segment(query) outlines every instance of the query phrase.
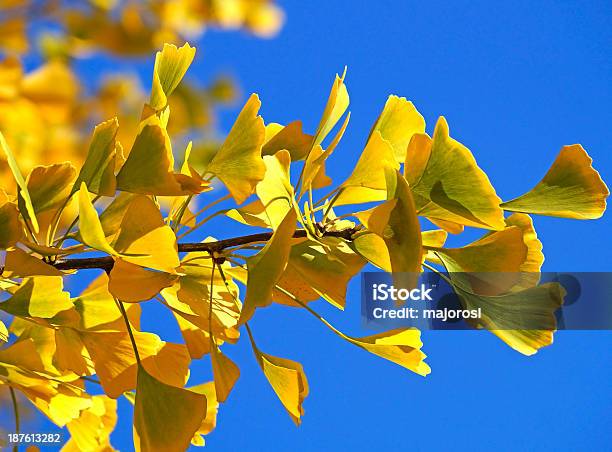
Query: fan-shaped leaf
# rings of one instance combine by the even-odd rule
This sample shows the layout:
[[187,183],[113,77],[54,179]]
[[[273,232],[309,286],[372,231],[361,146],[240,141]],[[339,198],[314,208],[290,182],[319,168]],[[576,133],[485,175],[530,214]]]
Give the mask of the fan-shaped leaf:
[[[412,138],[419,141],[409,147],[406,165],[406,176],[411,185],[419,215],[436,220],[447,221],[464,225],[498,230],[504,228],[503,212],[499,207],[500,200],[497,196],[486,175],[477,165],[470,151],[462,144],[450,137],[448,126],[445,119],[441,117],[436,125],[433,138],[429,146],[427,140],[416,135]],[[416,155],[414,166],[408,158]]]
[[390,95],[372,130],[377,131],[381,134],[382,138],[389,142],[393,147],[395,158],[398,163],[404,163],[406,156],[408,145],[412,137],[416,133],[425,133],[425,120],[411,102],[402,97]]
[[204,395],[186,389],[168,385],[149,375],[143,367],[139,366],[138,371],[138,380],[134,411],[134,443],[137,451],[179,451],[187,449],[194,435],[201,425],[207,411],[207,401]]
[[244,202],[253,192],[256,186],[264,177],[266,169],[261,154],[265,136],[265,128],[263,120],[258,114],[261,102],[256,94],[252,94],[236,120],[223,145],[207,167],[207,172],[214,174],[224,183],[238,204]]
[[86,159],[81,169],[74,185],[73,192],[77,191],[83,182],[85,182],[89,190],[94,193],[104,196],[114,196],[116,187],[116,181],[114,172],[116,163],[116,137],[119,126],[117,118],[113,118],[96,126],[94,130]]
[[592,166],[592,160],[581,145],[577,144],[563,147],[553,164],[544,177],[532,190],[525,194],[501,205],[503,209],[511,211],[578,219],[595,219],[601,217],[606,208],[606,199],[609,195],[609,191],[599,174]]

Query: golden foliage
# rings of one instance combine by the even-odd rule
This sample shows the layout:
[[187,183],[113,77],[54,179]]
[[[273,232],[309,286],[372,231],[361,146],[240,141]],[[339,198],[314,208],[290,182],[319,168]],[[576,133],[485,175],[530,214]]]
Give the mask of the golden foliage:
[[[185,450],[215,428],[218,409],[229,397],[240,376],[239,365],[229,357],[227,346],[239,341],[242,327],[248,332],[257,363],[293,422],[300,424],[309,387],[302,364],[262,352],[256,344],[248,321],[272,302],[295,307],[314,316],[340,339],[425,377],[430,372],[418,329],[395,330],[359,338],[341,332],[308,304],[321,298],[340,309],[345,308],[348,284],[368,262],[387,271],[417,274],[432,263],[453,272],[539,272],[543,260],[542,247],[528,213],[587,219],[601,216],[609,192],[582,146],[566,146],[542,181],[526,194],[503,204],[469,149],[451,136],[445,118],[439,118],[431,138],[425,132],[425,120],[409,100],[391,95],[375,122],[359,159],[348,178],[315,203],[314,195],[332,183],[325,166],[347,130],[349,97],[344,75],[336,76],[318,126],[312,133],[304,133],[301,122],[264,124],[259,96],[251,94],[223,144],[205,155],[197,144],[177,153],[177,137],[202,124],[197,116],[186,118],[193,97],[183,79],[195,55],[194,47],[165,44],[155,59],[150,97],[129,98],[126,79],[108,82],[83,103],[80,85],[65,57],[98,47],[127,54],[147,53],[164,41],[180,41],[184,33],[200,33],[206,26],[245,27],[258,34],[273,34],[283,19],[274,3],[263,1],[201,2],[174,0],[118,7],[113,1],[91,1],[90,10],[61,14],[67,33],[61,40],[64,51],[27,75],[15,57],[0,64],[0,182],[0,247],[6,254],[0,280],[0,310],[11,316],[10,327],[0,322],[0,384],[20,392],[58,426],[66,425],[71,435],[64,450],[111,450],[109,437],[117,421],[115,398],[126,396],[134,405],[134,437],[136,450]],[[489,293],[473,281],[451,279],[466,307],[481,307],[485,315],[481,324],[519,352],[530,355],[551,342],[556,327],[552,313],[562,302],[564,293],[556,284],[540,285],[537,277],[512,281],[503,295]],[[247,227],[264,228],[267,232],[219,241],[210,238],[195,244],[181,240],[222,213]],[[143,302],[160,304],[177,323],[185,343],[170,343],[140,327],[140,315]],[[106,270],[76,298],[64,290],[64,277],[88,267]],[[209,358],[215,380],[185,388],[193,359]],[[448,233],[459,233],[467,226],[486,230],[485,236],[461,248],[443,247]],[[10,32],[0,43],[19,53],[24,48],[19,23],[2,23]],[[546,330],[524,330],[515,317],[527,312],[550,320]],[[198,211],[195,207],[200,193],[227,190]],[[84,381],[98,381],[105,395],[90,396]],[[425,217],[442,229],[423,230]],[[84,131],[94,117],[100,124],[86,135]],[[376,203],[356,212],[354,204]]]

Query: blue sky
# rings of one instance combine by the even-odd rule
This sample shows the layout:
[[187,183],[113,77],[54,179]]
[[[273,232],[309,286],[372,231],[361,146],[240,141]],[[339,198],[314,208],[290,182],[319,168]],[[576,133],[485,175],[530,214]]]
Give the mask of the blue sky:
[[[346,81],[351,97],[351,122],[343,140],[328,164],[328,172],[340,182],[358,157],[371,126],[390,93],[410,98],[426,119],[430,133],[439,114],[446,116],[453,136],[468,146],[504,200],[518,195],[536,184],[565,144],[581,143],[593,158],[605,181],[612,181],[611,131],[612,3],[601,1],[578,2],[402,1],[293,1],[280,1],[287,14],[287,25],[276,39],[260,40],[243,33],[208,33],[198,47],[197,58],[188,75],[206,81],[221,72],[232,74],[240,81],[244,95],[257,91],[263,103],[262,114],[267,123],[303,119],[307,131],[315,129],[335,73],[349,67]],[[217,429],[206,438],[209,450],[340,450],[399,449],[429,450],[606,449],[610,444],[609,410],[612,405],[610,332],[558,332],[554,345],[531,357],[521,356],[487,332],[426,332],[423,338],[432,374],[425,379],[343,342],[302,310],[274,306],[258,312],[252,326],[260,349],[268,353],[302,362],[311,386],[302,426],[296,429],[259,370],[247,340],[225,350],[241,367],[242,375],[228,402],[220,408]],[[610,213],[600,220],[589,222],[538,217],[534,221],[544,246],[546,271],[610,271]],[[358,278],[351,284],[344,314],[318,301],[316,308],[341,329],[355,335],[368,334],[360,329]],[[160,327],[157,308],[148,305],[143,323],[171,340],[179,339],[174,327]],[[116,448],[131,449],[130,416],[123,416],[112,441]],[[218,222],[209,233],[220,238],[244,231]],[[207,361],[193,367],[192,382],[211,379]],[[93,75],[107,61],[89,60],[79,63],[80,70]],[[136,66],[148,84],[153,59]],[[224,112],[219,126],[228,131],[236,112]],[[129,406],[123,399],[120,412],[125,413]]]

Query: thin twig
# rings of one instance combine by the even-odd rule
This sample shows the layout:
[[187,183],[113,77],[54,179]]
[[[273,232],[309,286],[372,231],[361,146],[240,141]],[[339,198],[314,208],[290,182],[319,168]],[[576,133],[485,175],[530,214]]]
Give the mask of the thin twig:
[[[269,241],[272,236],[273,232],[264,232],[215,241],[199,243],[186,243],[178,244],[178,252],[207,252],[211,254],[215,252],[220,252],[227,248]],[[113,268],[114,260],[110,255],[105,257],[91,258],[82,258],[60,259],[52,265],[59,270],[101,269],[108,271]],[[351,241],[357,229],[352,228],[340,231],[329,231],[323,232],[323,236],[339,237],[349,241]],[[292,237],[297,238],[303,238],[307,237],[307,231],[302,229],[297,229]]]

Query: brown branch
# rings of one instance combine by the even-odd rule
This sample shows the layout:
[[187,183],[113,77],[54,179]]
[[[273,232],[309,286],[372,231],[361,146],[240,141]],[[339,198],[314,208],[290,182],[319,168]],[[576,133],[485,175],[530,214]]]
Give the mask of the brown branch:
[[[215,252],[220,252],[225,249],[246,244],[267,242],[272,236],[272,232],[266,232],[203,243],[184,243],[178,244],[178,252],[207,252],[211,254]],[[101,269],[109,272],[114,264],[114,259],[110,255],[105,257],[85,258],[75,258],[58,260],[52,265],[59,270]],[[343,238],[350,241],[356,230],[352,228],[340,231],[328,231],[322,232],[323,236]],[[307,237],[306,231],[302,229],[297,229],[292,237],[297,238],[303,238]]]

